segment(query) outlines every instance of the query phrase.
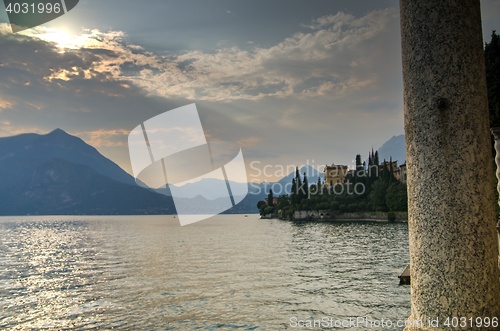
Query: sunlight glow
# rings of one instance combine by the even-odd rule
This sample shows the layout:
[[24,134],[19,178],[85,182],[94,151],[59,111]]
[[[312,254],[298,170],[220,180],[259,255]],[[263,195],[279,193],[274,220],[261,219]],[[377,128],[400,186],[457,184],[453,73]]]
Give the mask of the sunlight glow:
[[74,35],[70,33],[63,29],[47,28],[43,28],[33,29],[24,31],[21,33],[33,37],[41,39],[42,40],[56,44],[57,47],[63,50],[66,49],[78,49],[82,48],[91,47],[96,41],[93,37],[92,33],[88,34]]

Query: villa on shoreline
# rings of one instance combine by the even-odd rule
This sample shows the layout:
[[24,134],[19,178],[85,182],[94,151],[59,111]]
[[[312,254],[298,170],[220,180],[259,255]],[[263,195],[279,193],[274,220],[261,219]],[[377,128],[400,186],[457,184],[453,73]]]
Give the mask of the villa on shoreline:
[[[370,173],[372,172],[376,172],[376,178],[385,168],[388,171],[392,170],[395,179],[401,183],[406,183],[407,178],[406,161],[398,167],[398,160],[394,161],[385,161],[377,165],[370,165],[367,170],[363,167],[361,170],[349,169],[347,165],[336,165],[333,163],[330,165],[326,165],[323,172],[324,174],[324,185],[332,187],[338,184],[345,184],[349,178],[360,177],[365,176],[366,171]],[[360,171],[363,172],[361,175]]]
[[262,218],[275,218],[293,220],[335,221],[339,220],[380,221],[407,221],[406,162],[399,166],[397,161],[392,160],[379,162],[378,153],[372,150],[369,154],[367,162],[361,162],[361,156],[356,154],[356,167],[352,169],[345,165],[326,165],[323,171],[324,177],[323,182],[319,176],[311,185],[306,173],[301,175],[296,167],[295,175],[292,180],[290,193],[276,197],[270,188],[267,198],[257,204]]

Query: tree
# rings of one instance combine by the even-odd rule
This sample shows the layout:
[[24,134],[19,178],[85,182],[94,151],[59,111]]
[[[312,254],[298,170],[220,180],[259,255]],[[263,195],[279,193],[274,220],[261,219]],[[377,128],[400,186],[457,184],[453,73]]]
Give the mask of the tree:
[[296,176],[295,178],[297,187],[299,188],[302,187],[302,182],[300,176],[299,170],[297,166],[296,168]]
[[388,209],[386,201],[386,193],[388,185],[384,178],[380,178],[376,180],[372,186],[372,190],[369,195],[369,201],[371,208],[375,211],[387,211]]
[[[490,43],[485,43],[484,51],[486,72],[487,90],[489,111],[490,123],[490,127],[500,127],[500,36],[494,31],[492,31]],[[494,182],[494,190],[498,201],[498,192],[496,188],[498,182],[496,176],[493,174]],[[492,139],[492,153],[494,158],[497,155],[494,147],[494,139]],[[500,213],[500,206],[495,201],[495,206],[498,216]],[[496,166],[493,160],[494,168],[496,171]]]
[[485,59],[486,73],[487,87],[490,121],[491,128],[500,126],[500,36],[494,31],[492,31],[491,39],[490,43],[486,43],[484,51]]
[[274,212],[274,208],[270,206],[266,206],[263,210],[264,211],[260,214],[263,215],[272,215]]
[[273,192],[271,188],[268,195],[268,206],[272,207],[274,206],[274,202],[273,199],[274,201]]
[[[300,205],[301,201],[306,197],[306,193],[303,182],[302,182],[299,171],[298,167],[296,167],[296,170],[295,179],[292,180],[292,204],[295,205]],[[307,180],[307,178],[304,172],[304,178],[306,182],[305,185],[308,185]]]
[[355,185],[358,181],[358,176],[361,174],[359,173],[362,168],[361,154],[357,154],[355,159],[355,163],[356,165],[354,170],[353,181]]
[[267,206],[266,202],[262,200],[257,202],[257,207],[259,210],[260,215],[265,215],[264,211]]
[[308,198],[309,196],[309,186],[307,176],[305,171],[304,173],[303,186],[303,190],[304,198]]
[[357,153],[355,161],[356,165],[356,171],[360,170],[360,169],[362,166],[361,156],[362,155],[358,154]]
[[407,211],[408,207],[407,200],[407,190],[406,185],[397,182],[392,184],[387,188],[386,195],[386,204],[390,211]]

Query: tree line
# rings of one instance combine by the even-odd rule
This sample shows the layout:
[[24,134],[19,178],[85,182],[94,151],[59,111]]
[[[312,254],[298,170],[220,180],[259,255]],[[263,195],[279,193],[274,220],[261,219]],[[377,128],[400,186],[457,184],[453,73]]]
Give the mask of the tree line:
[[301,176],[297,167],[292,183],[291,194],[281,195],[276,200],[271,189],[266,201],[259,201],[257,205],[261,215],[273,215],[288,219],[296,211],[320,210],[335,214],[347,212],[407,212],[407,201],[406,184],[400,182],[395,176],[392,159],[388,162],[384,161],[381,166],[379,162],[378,152],[370,152],[367,162],[361,162],[361,155],[356,155],[356,168],[345,175],[345,179],[343,183],[332,185],[321,181],[320,176],[315,184],[309,184],[306,172]]

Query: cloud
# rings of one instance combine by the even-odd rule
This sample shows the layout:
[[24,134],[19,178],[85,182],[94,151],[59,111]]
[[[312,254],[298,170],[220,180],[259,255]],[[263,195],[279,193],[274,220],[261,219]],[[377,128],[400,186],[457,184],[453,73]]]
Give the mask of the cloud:
[[[0,110],[2,114],[2,120],[11,122],[13,127],[39,132],[46,132],[58,127],[73,132],[88,132],[81,135],[102,146],[115,145],[116,135],[106,135],[102,132],[91,132],[99,129],[110,130],[129,129],[148,118],[185,103],[181,100],[162,100],[148,96],[147,92],[121,74],[127,71],[126,65],[130,60],[137,65],[145,67],[155,57],[132,45],[125,45],[123,32],[101,32],[97,30],[85,30],[82,38],[85,48],[61,48],[57,42],[38,38],[48,32],[42,27],[32,30],[26,30],[26,34],[0,34],[0,77]],[[5,128],[1,134],[17,133],[10,128]]]
[[333,97],[346,94],[371,84],[376,84],[377,72],[372,66],[380,57],[382,53],[371,41],[377,37],[385,34],[399,24],[397,12],[394,8],[375,12],[358,19],[344,13],[320,18],[314,21],[312,27],[314,31],[305,33],[300,32],[269,48],[256,48],[252,50],[243,50],[237,47],[225,48],[212,53],[193,51],[166,60],[168,70],[157,66],[158,72],[143,71],[137,84],[164,97],[180,96],[191,99],[215,101],[246,100],[260,100],[265,97],[276,97],[281,98],[293,96],[315,97],[330,93]]
[[12,108],[12,107],[14,104],[15,103],[5,98],[0,97],[0,110],[1,112],[3,108],[4,109]]
[[[348,157],[355,152],[364,152],[355,146],[376,146],[389,136],[402,131],[402,97],[398,14],[396,9],[385,9],[360,17],[342,13],[321,17],[312,21],[300,31],[270,46],[249,48],[228,47],[209,52],[201,50],[173,53],[154,53],[128,42],[127,34],[121,31],[83,30],[81,34],[68,39],[57,31],[40,27],[22,34],[0,34],[0,83],[2,120],[12,124],[2,128],[1,135],[13,133],[15,128],[36,132],[47,132],[58,126],[79,136],[102,151],[106,151],[127,168],[128,157],[126,145],[128,132],[140,123],[165,111],[193,102],[197,104],[207,138],[236,142],[252,156],[265,158],[270,162],[292,162],[308,154],[321,156],[321,162],[332,162],[331,150]],[[346,162],[335,158],[334,162]]]
[[251,137],[243,138],[238,140],[237,142],[238,146],[245,147],[250,147],[255,146],[262,141],[262,138],[260,137],[253,136]]
[[46,131],[40,129],[39,127],[35,126],[14,126],[10,121],[6,120],[1,120],[0,123],[0,137],[5,137],[18,135],[28,133],[36,133],[40,134],[47,133]]
[[75,132],[74,134],[78,136],[84,140],[89,144],[97,148],[102,147],[127,147],[127,140],[130,130],[124,129],[118,128],[120,129],[99,129],[91,131]]
[[150,94],[170,98],[226,102],[234,100],[261,100],[267,97],[283,98],[292,96],[305,97],[330,96],[334,98],[348,95],[354,91],[377,84],[379,73],[372,65],[381,59],[382,52],[372,41],[390,32],[398,22],[397,10],[386,9],[373,12],[360,18],[341,12],[316,19],[308,26],[309,32],[299,32],[270,47],[245,50],[236,47],[224,48],[212,53],[193,51],[165,56],[161,56],[145,51],[139,46],[127,44],[125,33],[120,31],[85,30],[81,35],[70,38],[53,30],[41,27],[26,31],[24,38],[39,38],[56,46],[61,61],[43,75],[45,80],[61,84],[73,80],[89,79],[122,81],[131,82],[144,89]]
[[12,33],[12,30],[9,24],[5,23],[0,23],[0,35],[6,35]]

